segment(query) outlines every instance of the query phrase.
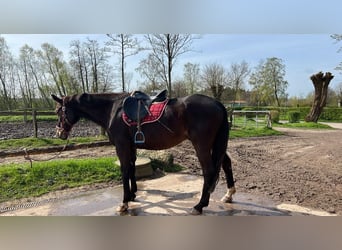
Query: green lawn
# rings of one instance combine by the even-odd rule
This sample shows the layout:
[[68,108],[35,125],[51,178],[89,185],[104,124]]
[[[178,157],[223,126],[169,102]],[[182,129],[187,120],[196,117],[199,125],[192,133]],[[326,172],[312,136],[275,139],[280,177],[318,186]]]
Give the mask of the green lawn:
[[231,139],[238,138],[253,137],[270,136],[276,135],[280,135],[284,134],[280,132],[272,129],[271,128],[263,127],[258,128],[252,127],[248,127],[250,128],[235,128],[231,129],[230,133],[230,137]]
[[[10,164],[6,164],[0,165],[0,202],[4,202],[10,200],[29,197],[35,197],[52,191],[61,190],[68,188],[77,187],[89,184],[100,183],[114,181],[121,181],[121,176],[120,167],[115,164],[117,157],[103,157],[101,158],[94,158],[59,160],[40,162],[34,162],[31,168],[30,163]],[[184,167],[169,162],[165,162],[158,159],[152,159],[151,164],[153,169],[159,168],[166,172],[174,172],[181,171]]]
[[[0,143],[0,150],[11,150],[21,148],[39,148],[51,146],[56,146],[65,145],[67,141],[55,138],[22,138],[20,139],[15,139],[1,140]],[[89,143],[98,141],[109,140],[105,137],[100,137],[102,136],[98,137],[74,137],[70,139],[68,143],[71,144],[76,144]]]
[[[23,115],[20,115],[16,116],[0,116],[0,122],[24,122],[24,117]],[[37,121],[57,121],[57,115],[40,115],[38,116],[37,117]],[[30,122],[32,121],[32,115],[28,114],[27,117],[27,121]]]
[[272,126],[277,127],[293,128],[310,129],[333,129],[329,126],[324,124],[311,122],[301,122],[297,123],[283,123],[281,124],[273,123]]
[[119,168],[115,163],[115,157],[108,157],[106,158],[78,159],[64,160],[60,160],[45,162],[34,162],[32,169],[28,163],[16,164],[8,164],[0,166],[0,203],[8,200],[34,196],[39,196],[48,192],[68,188],[80,186],[93,183],[107,182],[113,180],[120,180],[120,172]]

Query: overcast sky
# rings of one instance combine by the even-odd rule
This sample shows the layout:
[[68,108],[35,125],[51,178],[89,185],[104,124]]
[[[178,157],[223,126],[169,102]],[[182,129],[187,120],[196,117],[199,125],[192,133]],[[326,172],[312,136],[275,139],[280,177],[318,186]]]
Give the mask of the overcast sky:
[[[207,64],[212,63],[219,63],[228,68],[231,63],[237,63],[243,60],[249,63],[252,70],[262,60],[271,57],[277,57],[282,59],[286,67],[286,74],[285,78],[289,83],[288,91],[291,96],[305,96],[314,89],[309,77],[320,71],[324,72],[328,71],[332,72],[335,76],[331,83],[332,87],[336,86],[342,79],[342,74],[334,69],[342,60],[342,53],[337,53],[338,49],[342,44],[336,44],[329,34],[233,34],[202,34],[200,38],[193,41],[193,46],[194,52],[189,52],[183,55],[177,60],[175,69],[173,79],[181,78],[183,73],[183,65],[188,62],[197,63],[202,67]],[[106,35],[99,34],[94,35],[90,34],[41,34],[37,35],[31,34],[2,34],[14,54],[17,55],[21,46],[27,44],[35,49],[39,49],[42,43],[47,42],[54,45],[64,53],[64,59],[68,61],[69,57],[69,46],[71,41],[77,39],[84,40],[88,37],[92,39],[97,39],[102,45],[107,39]],[[129,57],[127,61],[127,72],[132,72],[134,76],[131,85],[131,89],[134,89],[141,80],[138,73],[135,70],[140,60],[146,56],[147,51],[136,56]],[[113,60],[113,64],[118,61]]]

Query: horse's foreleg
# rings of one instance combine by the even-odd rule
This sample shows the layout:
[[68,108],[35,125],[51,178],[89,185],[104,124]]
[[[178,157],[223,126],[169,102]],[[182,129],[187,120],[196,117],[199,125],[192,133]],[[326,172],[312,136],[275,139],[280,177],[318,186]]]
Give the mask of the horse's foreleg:
[[[132,153],[130,149],[130,148],[116,145],[116,148],[117,154],[120,161],[121,172],[122,176],[123,190],[123,200],[122,204],[118,207],[117,211],[122,212],[123,212],[127,211],[128,207],[128,202],[134,200],[135,194],[132,195],[130,183],[131,175],[132,177],[132,172],[134,172],[132,164],[132,156],[131,158]],[[133,187],[134,185],[136,189],[136,186],[135,179],[133,179]]]
[[131,166],[130,171],[131,191],[131,201],[134,201],[135,197],[136,197],[137,187],[135,172],[136,170],[135,164],[136,160],[136,150],[135,148],[131,151],[133,151],[131,158],[131,163],[130,161]]
[[227,203],[231,203],[233,200],[233,194],[237,193],[236,192],[233,175],[230,157],[226,154],[225,154],[222,165],[223,169],[225,173],[227,184],[227,192],[220,201]]

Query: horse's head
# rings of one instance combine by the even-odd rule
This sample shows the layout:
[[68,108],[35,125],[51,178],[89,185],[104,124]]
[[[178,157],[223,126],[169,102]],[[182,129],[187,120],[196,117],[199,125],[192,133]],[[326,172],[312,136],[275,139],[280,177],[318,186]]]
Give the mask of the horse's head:
[[64,97],[60,98],[52,94],[52,98],[57,102],[56,111],[55,109],[57,116],[58,114],[58,123],[56,127],[56,133],[57,137],[62,138],[60,139],[66,140],[68,137],[71,131],[73,126],[80,118],[72,107],[71,103],[68,101],[69,99],[68,97]]

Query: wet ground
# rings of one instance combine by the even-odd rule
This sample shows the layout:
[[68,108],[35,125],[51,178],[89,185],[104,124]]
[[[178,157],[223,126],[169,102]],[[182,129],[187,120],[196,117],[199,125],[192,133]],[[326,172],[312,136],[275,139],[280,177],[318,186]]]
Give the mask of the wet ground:
[[[237,191],[235,203],[231,204],[221,204],[220,199],[225,192],[225,181],[222,175],[217,189],[213,194],[210,206],[204,211],[204,215],[274,215],[317,214],[312,211],[326,211],[326,214],[342,215],[342,145],[342,132],[340,124],[332,124],[336,130],[322,130],[278,129],[284,132],[284,136],[236,139],[229,141],[228,150],[232,162]],[[198,201],[202,184],[201,169],[191,143],[187,141],[166,151],[173,154],[174,162],[186,167],[181,176],[187,180],[179,183],[173,179],[167,181],[172,175],[165,177],[141,182],[138,194],[138,202],[132,204],[131,215],[164,215],[168,214],[183,215]],[[49,194],[45,196],[0,204],[0,215],[117,215],[114,211],[122,197],[121,188],[105,183],[87,187],[83,187],[73,190],[65,190]],[[74,158],[107,156],[115,154],[114,148],[109,146],[90,149],[80,149],[68,151],[61,153],[58,158]],[[17,162],[25,161],[23,156],[0,158],[0,163]],[[38,156],[44,159],[56,153],[45,153]],[[299,213],[287,212],[299,210]],[[149,151],[157,154],[159,151]]]
[[[151,180],[143,180],[138,182],[138,190],[136,201],[131,203],[128,212],[121,214],[115,211],[120,204],[122,195],[122,187],[119,186],[81,192],[71,192],[67,195],[56,198],[47,197],[49,198],[40,197],[39,200],[23,203],[19,206],[5,207],[0,208],[0,215],[5,216],[155,216],[178,215],[184,216],[189,214],[190,209],[198,202],[200,195],[199,188],[202,184],[202,178],[196,176],[184,174],[169,174],[165,176]],[[223,203],[219,200],[225,193],[226,189],[224,184],[219,184],[212,195],[209,206],[204,209],[203,216],[210,216],[281,216],[304,215],[320,215],[327,216],[331,214],[325,212],[288,204],[277,204],[266,197],[259,195],[254,195],[238,192],[234,197],[234,203]]]

